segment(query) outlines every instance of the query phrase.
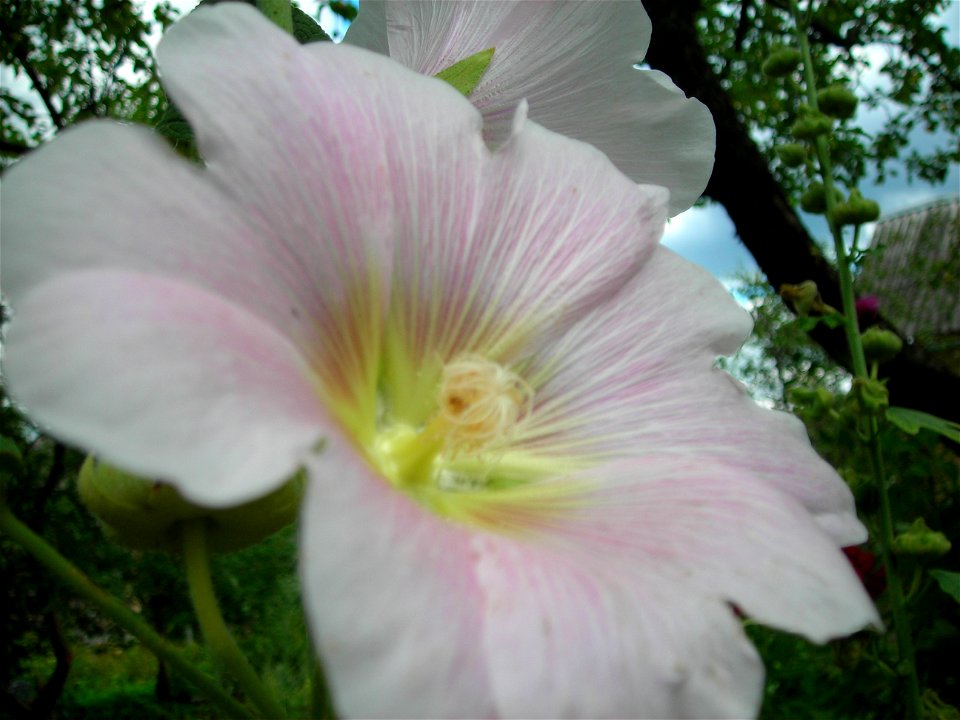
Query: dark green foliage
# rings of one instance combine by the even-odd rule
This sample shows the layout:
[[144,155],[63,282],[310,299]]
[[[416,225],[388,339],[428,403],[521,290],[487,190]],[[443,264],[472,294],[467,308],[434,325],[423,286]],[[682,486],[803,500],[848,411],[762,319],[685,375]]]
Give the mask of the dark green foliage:
[[[160,88],[148,42],[151,33],[159,32],[173,21],[174,12],[167,1],[158,5],[153,18],[144,19],[136,5],[129,0],[102,2],[94,0],[13,0],[0,4],[0,27],[4,28],[0,44],[0,62],[18,72],[24,82],[4,85],[0,92],[0,149],[7,158],[18,155],[47,139],[57,130],[91,117],[118,117],[150,122],[161,108]],[[23,92],[31,85],[37,102]]]

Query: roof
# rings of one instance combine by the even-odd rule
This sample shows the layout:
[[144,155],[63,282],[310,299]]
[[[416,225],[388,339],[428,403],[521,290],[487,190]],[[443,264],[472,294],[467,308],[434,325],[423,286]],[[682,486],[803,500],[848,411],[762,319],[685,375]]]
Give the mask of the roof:
[[884,218],[876,224],[870,250],[866,253],[857,284],[859,296],[874,294],[879,300],[881,313],[902,335],[925,342],[941,336],[960,336],[960,196],[945,199]]

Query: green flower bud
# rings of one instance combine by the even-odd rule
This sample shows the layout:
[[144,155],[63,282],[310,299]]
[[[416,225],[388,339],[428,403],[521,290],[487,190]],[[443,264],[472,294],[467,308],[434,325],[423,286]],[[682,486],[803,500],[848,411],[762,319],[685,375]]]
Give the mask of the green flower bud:
[[85,505],[100,521],[106,533],[122,544],[134,549],[181,552],[180,522],[205,518],[208,526],[208,544],[213,552],[229,552],[253,545],[289,524],[296,518],[304,486],[304,472],[298,472],[281,488],[259,499],[231,508],[205,508],[194,505],[182,497],[174,487],[166,483],[148,480],[125,472],[101,462],[90,456],[85,460],[78,477],[78,492]]
[[802,60],[802,56],[800,51],[793,48],[779,46],[773,48],[763,63],[761,69],[764,75],[771,78],[782,77],[788,75],[796,69],[800,64]]
[[786,283],[780,286],[779,293],[784,300],[790,303],[798,315],[805,316],[809,314],[820,297],[817,285],[814,281],[808,280],[798,284],[792,284]]
[[834,84],[818,92],[817,99],[820,110],[827,115],[839,119],[847,119],[853,116],[858,104],[858,99],[855,94],[841,84]]
[[878,204],[874,201],[863,198],[859,191],[853,190],[848,199],[837,204],[831,218],[837,226],[848,225],[858,225],[876,220],[880,213]]
[[813,405],[816,401],[817,393],[815,389],[804,387],[797,387],[790,389],[788,394],[790,401],[796,405]]
[[918,518],[905,533],[901,533],[894,538],[891,548],[894,553],[901,555],[916,555],[943,556],[951,550],[951,543],[943,533],[931,530],[926,524],[924,518]]
[[870,414],[880,414],[889,406],[889,393],[883,382],[869,378],[854,378],[853,383],[853,390],[862,410]]
[[798,118],[791,127],[791,134],[796,138],[801,140],[812,141],[819,136],[827,134],[832,130],[833,120],[825,115],[818,113],[811,113]]
[[789,167],[797,167],[801,165],[806,161],[807,155],[807,147],[798,143],[790,143],[776,147],[776,153],[783,164]]
[[[825,213],[827,208],[825,187],[820,183],[814,181],[801,196],[800,201],[801,208],[806,212],[813,214]],[[843,195],[837,188],[833,188],[834,201],[838,203],[843,200]]]
[[864,352],[868,360],[880,363],[889,361],[901,351],[903,343],[899,336],[890,331],[876,327],[872,327],[860,335]]
[[833,407],[835,401],[835,397],[830,391],[823,387],[818,387],[816,391],[816,401],[818,406],[823,409],[829,409]]

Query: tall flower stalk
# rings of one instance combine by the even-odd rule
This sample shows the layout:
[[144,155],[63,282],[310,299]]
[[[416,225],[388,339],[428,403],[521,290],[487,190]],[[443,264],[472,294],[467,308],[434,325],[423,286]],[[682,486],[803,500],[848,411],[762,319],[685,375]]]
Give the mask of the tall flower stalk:
[[[855,380],[854,391],[861,393],[861,406],[864,410],[871,471],[874,485],[880,498],[880,518],[881,534],[879,540],[883,561],[887,571],[888,592],[900,657],[900,667],[908,685],[907,710],[911,720],[918,720],[922,715],[918,676],[911,629],[901,581],[892,550],[894,538],[893,515],[879,432],[880,420],[876,412],[868,409],[869,403],[863,401],[864,383],[877,380],[869,372],[861,336],[856,308],[850,257],[844,241],[842,225],[837,222],[836,208],[838,204],[831,162],[829,140],[827,134],[819,134],[813,142],[825,193],[826,217],[833,241],[843,306],[843,325],[850,355],[851,365]],[[807,103],[814,112],[818,112],[818,95],[813,61],[807,36],[807,22],[800,10],[797,0],[790,0],[797,42],[801,51]]]

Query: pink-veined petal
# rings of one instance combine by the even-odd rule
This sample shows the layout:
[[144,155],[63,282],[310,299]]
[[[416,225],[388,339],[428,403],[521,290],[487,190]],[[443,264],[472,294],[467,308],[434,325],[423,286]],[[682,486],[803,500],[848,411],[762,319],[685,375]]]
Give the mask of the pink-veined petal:
[[734,622],[727,602],[732,602],[756,619],[821,642],[881,621],[845,557],[796,501],[736,468],[702,464],[695,458],[650,455],[585,472],[599,484],[568,496],[567,514],[525,515],[526,527],[516,526],[516,535],[480,537],[480,576],[487,599],[485,625],[493,684],[506,716],[707,717],[741,717],[756,714],[763,672]]
[[106,460],[133,472],[170,481],[189,499],[209,506],[230,506],[272,491],[294,472],[328,426],[302,357],[284,336],[246,310],[196,286],[138,272],[111,270],[87,270],[65,273],[30,290],[19,300],[5,343],[4,371],[15,396],[52,434],[100,454]]
[[639,273],[613,302],[594,311],[557,342],[548,344],[535,360],[529,375],[534,379],[541,370],[544,384],[537,382],[537,403],[523,443],[539,452],[612,456],[643,455],[666,451],[699,458],[702,463],[724,463],[762,477],[800,501],[843,546],[863,541],[866,533],[855,517],[852,494],[833,469],[813,451],[801,422],[789,414],[760,408],[725,372],[711,369],[717,355],[732,353],[749,332],[749,317],[708,273],[660,247]]
[[728,606],[701,597],[693,586],[635,574],[627,567],[628,555],[615,559],[616,568],[597,569],[612,558],[599,555],[575,558],[491,536],[476,538],[480,554],[479,575],[487,601],[484,619],[485,649],[501,716],[533,718],[743,718],[757,715],[763,683],[763,666]]
[[406,495],[389,486],[348,443],[330,442],[327,449],[307,465],[311,479],[303,505],[301,520],[300,565],[305,606],[312,634],[332,685],[336,709],[346,717],[479,718],[496,716],[482,645],[483,598],[474,573],[474,553],[469,532],[430,513]]
[[2,272],[4,294],[15,305],[30,289],[72,270],[125,269],[167,276],[203,287],[232,300],[295,338],[291,307],[305,315],[311,309],[299,306],[299,296],[307,295],[303,286],[288,282],[289,270],[265,237],[267,231],[252,218],[241,217],[241,208],[206,179],[203,171],[175,154],[162,139],[146,128],[95,120],[66,130],[53,142],[31,153],[28,159],[11,167],[4,178],[2,201],[4,254]]
[[[534,335],[556,331],[616,292],[655,248],[666,218],[666,192],[660,187],[635,185],[614,169],[603,155],[586,144],[573,142],[527,121],[518,113],[515,134],[483,166],[478,179],[465,172],[451,188],[427,188],[416,216],[419,232],[410,234],[411,242],[398,244],[392,324],[414,366],[425,367],[458,353],[477,352],[494,356],[509,355]],[[436,378],[426,371],[403,391],[433,400]]]
[[[333,262],[307,257],[307,266],[329,267],[337,277],[321,284],[323,295],[350,294],[351,288],[390,287],[385,275],[393,271],[394,294],[361,295],[373,307],[393,306],[392,337],[401,337],[412,366],[441,361],[454,351],[498,348],[548,322],[561,322],[616,290],[649,252],[662,232],[666,194],[661,188],[637,188],[594,149],[526,124],[520,107],[511,140],[493,155],[481,140],[479,115],[454,89],[365,50],[314,45],[301,49],[248,8],[240,6],[195,13],[166,36],[159,55],[172,96],[195,126],[210,176],[235,193],[244,210],[264,219],[280,248],[307,229],[322,247],[332,246]],[[367,318],[359,300],[348,317],[364,330],[361,356],[377,358],[378,317]],[[332,321],[322,323],[325,337],[349,337],[349,330]],[[322,369],[343,361],[320,350],[314,364]],[[257,86],[256,104],[235,88]],[[370,379],[376,369],[368,362],[359,373]],[[422,394],[423,388],[410,386],[408,394]],[[430,372],[417,374],[430,386]],[[259,53],[248,53],[253,38]]]
[[697,100],[689,99],[660,72],[635,70],[634,64],[642,60],[650,39],[650,21],[640,3],[612,2],[387,2],[367,1],[346,37],[348,41],[383,53],[385,31],[390,55],[407,66],[431,75],[483,49],[496,48],[492,62],[470,98],[484,114],[486,138],[496,145],[509,135],[515,106],[525,98],[530,104],[530,118],[550,129],[593,144],[609,156],[621,170],[637,182],[665,186],[671,191],[671,215],[690,207],[704,189],[711,173],[715,140],[714,124],[708,110]]

